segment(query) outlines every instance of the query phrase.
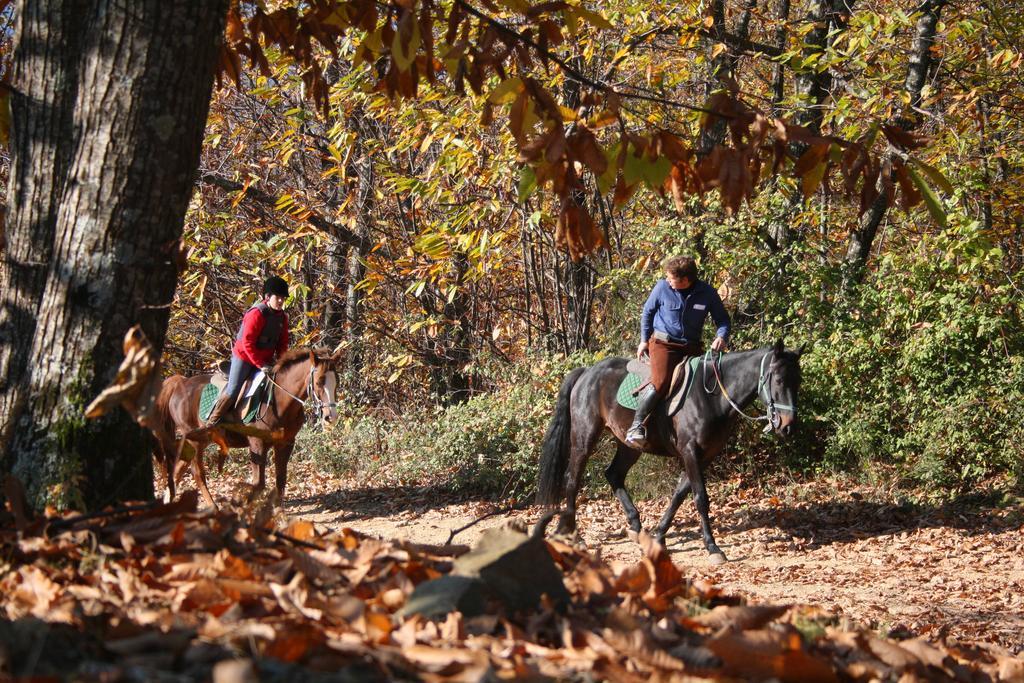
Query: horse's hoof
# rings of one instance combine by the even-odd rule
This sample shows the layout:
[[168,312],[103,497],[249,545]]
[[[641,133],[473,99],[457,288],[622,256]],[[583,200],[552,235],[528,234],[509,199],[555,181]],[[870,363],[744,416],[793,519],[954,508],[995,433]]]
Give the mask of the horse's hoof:
[[728,561],[725,555],[721,551],[716,553],[711,553],[709,556],[709,561],[711,565],[716,566],[724,564]]

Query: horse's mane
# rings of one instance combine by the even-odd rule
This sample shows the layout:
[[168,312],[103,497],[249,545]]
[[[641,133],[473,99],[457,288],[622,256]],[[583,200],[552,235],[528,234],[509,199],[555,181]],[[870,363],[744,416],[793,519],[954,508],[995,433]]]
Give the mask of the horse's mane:
[[289,350],[279,359],[275,367],[275,372],[283,371],[292,365],[298,362],[306,360],[311,352],[320,360],[329,355],[329,350],[324,348],[301,347],[297,347]]
[[[795,367],[799,370],[799,358],[800,354],[796,351],[784,348],[781,353],[774,354],[772,361],[773,364],[783,364]],[[774,345],[748,349],[741,351],[734,351],[724,355],[723,360],[732,359],[738,360],[740,356],[756,354],[771,354],[774,350]]]

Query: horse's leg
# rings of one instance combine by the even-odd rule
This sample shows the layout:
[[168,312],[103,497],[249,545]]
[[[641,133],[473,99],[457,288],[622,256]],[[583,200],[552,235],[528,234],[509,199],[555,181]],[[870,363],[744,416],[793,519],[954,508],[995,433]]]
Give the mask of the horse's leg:
[[287,477],[287,465],[294,447],[294,442],[275,444],[274,449],[275,481],[278,498],[278,504],[283,506],[284,495]]
[[204,459],[204,454],[209,442],[203,442],[195,443],[194,441],[193,445],[196,451],[192,462],[194,478],[204,499],[212,509],[217,510],[218,508],[208,488],[205,470]]
[[629,527],[633,531],[638,533],[641,529],[641,523],[640,516],[625,487],[625,480],[628,472],[640,456],[641,452],[620,443],[613,459],[605,471],[605,477],[623,507]]
[[252,486],[257,489],[261,489],[265,488],[265,476],[267,448],[260,443],[250,439],[250,451],[249,451]]
[[218,451],[216,458],[216,462],[218,474],[223,474],[223,467],[229,453],[227,444],[223,434],[215,431],[211,434],[213,442],[217,445]]
[[173,464],[177,454],[177,449],[172,445],[166,443],[166,437],[162,435],[157,438],[157,445],[155,451],[159,464],[166,476],[166,489],[164,495],[164,502],[169,503],[173,501],[175,494],[175,483],[173,477]]
[[695,505],[700,516],[703,538],[713,564],[719,564],[726,561],[726,557],[715,542],[712,532],[709,517],[709,501],[700,460],[698,447],[692,440],[683,451],[683,462],[686,474],[692,487]]
[[589,420],[579,419],[574,421],[571,428],[570,443],[570,456],[567,471],[565,500],[566,498],[566,510],[560,515],[557,533],[569,534],[576,530],[576,500],[580,483],[587,460],[601,432],[602,425],[592,424]]
[[680,475],[676,488],[671,500],[653,534],[654,539],[662,545],[665,545],[665,536],[674,519],[676,513],[681,504],[690,493],[692,489],[690,479],[685,470]]

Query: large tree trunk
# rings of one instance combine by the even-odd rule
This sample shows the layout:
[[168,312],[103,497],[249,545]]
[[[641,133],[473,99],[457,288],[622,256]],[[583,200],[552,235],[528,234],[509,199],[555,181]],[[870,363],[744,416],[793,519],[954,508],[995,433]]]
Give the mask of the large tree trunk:
[[[154,0],[71,2],[25,0],[20,8],[19,42],[15,56],[15,73],[63,74],[74,99],[56,93],[35,112],[30,105],[13,110],[12,178],[26,178],[35,164],[52,167],[53,178],[35,185],[12,183],[9,199],[13,218],[6,235],[11,254],[33,254],[38,241],[49,239],[53,247],[28,283],[23,305],[4,313],[9,319],[36,313],[35,330],[17,323],[4,343],[28,349],[26,366],[16,383],[0,390],[0,430],[4,434],[3,469],[21,478],[34,502],[80,503],[92,508],[126,498],[144,498],[153,495],[149,436],[122,410],[90,423],[83,420],[83,407],[110,382],[122,358],[124,332],[138,322],[157,349],[162,347],[178,273],[178,246],[197,165],[227,1]],[[26,100],[48,95],[49,83],[27,83]],[[17,278],[14,268],[3,269],[0,291],[9,291]],[[65,171],[51,160],[71,159]],[[49,225],[32,216],[57,216]],[[73,16],[54,32],[50,26]]]
[[26,399],[25,388],[36,318],[51,259],[59,202],[72,158],[74,130],[72,115],[77,94],[80,44],[84,37],[76,27],[82,24],[84,9],[74,3],[20,2],[17,11],[19,19],[15,32],[16,58],[13,64],[11,105],[13,121],[10,143],[12,158],[7,204],[9,216],[4,234],[4,257],[0,265],[0,390],[0,451],[4,453],[18,423],[5,417],[18,414]]

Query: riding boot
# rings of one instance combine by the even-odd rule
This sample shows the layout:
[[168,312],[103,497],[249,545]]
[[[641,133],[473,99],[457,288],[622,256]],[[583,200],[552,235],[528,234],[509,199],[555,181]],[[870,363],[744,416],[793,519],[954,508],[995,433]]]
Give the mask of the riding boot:
[[225,413],[229,411],[234,401],[231,396],[222,394],[218,398],[211,411],[206,421],[206,426],[212,426],[220,423],[223,419]]
[[652,386],[648,386],[641,395],[638,400],[638,406],[636,410],[634,420],[626,435],[626,439],[629,444],[642,447],[647,445],[647,431],[645,423],[659,402],[660,396]]

